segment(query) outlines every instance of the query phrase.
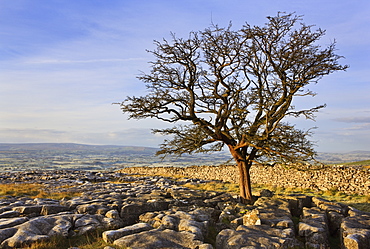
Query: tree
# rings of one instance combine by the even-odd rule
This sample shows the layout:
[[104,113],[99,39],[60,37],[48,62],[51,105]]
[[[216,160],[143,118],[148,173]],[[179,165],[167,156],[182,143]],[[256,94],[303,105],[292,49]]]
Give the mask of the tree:
[[347,69],[346,65],[342,66],[337,61],[343,57],[335,54],[335,41],[324,48],[317,44],[326,32],[301,23],[302,18],[294,14],[279,13],[274,17],[267,17],[268,21],[263,27],[246,24],[239,30],[233,31],[231,23],[226,29],[213,25],[203,31],[191,32],[187,39],[179,38],[172,34],[172,40],[155,41],[156,49],[150,52],[157,59],[151,62],[151,71],[147,74],[143,73],[138,78],[145,83],[149,93],[140,97],[128,97],[120,104],[122,111],[134,119],[154,118],[175,124],[172,128],[154,129],[153,132],[171,136],[162,145],[158,155],[180,155],[186,153],[203,153],[220,150],[227,147],[236,163],[240,174],[239,180],[241,200],[245,203],[252,201],[251,185],[249,172],[252,164],[285,163],[303,164],[309,162],[315,155],[312,142],[308,140],[312,130],[299,130],[285,120],[289,117],[303,117],[314,120],[314,114],[326,105],[316,106],[308,109],[296,110],[292,101],[299,96],[314,96],[315,93],[306,88],[309,84],[316,83],[325,75]]

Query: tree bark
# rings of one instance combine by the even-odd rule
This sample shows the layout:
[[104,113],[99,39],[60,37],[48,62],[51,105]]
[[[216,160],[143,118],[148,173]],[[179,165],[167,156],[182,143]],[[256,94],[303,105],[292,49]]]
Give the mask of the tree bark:
[[239,160],[238,159],[237,164],[239,171],[239,185],[241,202],[245,204],[249,204],[253,203],[253,199],[251,186],[250,173],[250,164],[249,164],[244,160]]
[[[251,204],[253,203],[253,199],[251,186],[250,173],[250,168],[252,164],[252,162],[245,157],[240,151],[235,150],[233,146],[229,144],[229,150],[235,161],[236,161],[239,172],[239,181],[240,197],[240,201],[245,204]],[[248,159],[250,159],[249,156]]]

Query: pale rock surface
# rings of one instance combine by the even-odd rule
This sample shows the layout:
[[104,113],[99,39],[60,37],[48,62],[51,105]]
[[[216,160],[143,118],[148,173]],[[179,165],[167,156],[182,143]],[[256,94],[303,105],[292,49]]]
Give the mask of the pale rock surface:
[[370,213],[363,212],[356,210],[352,210],[351,216],[344,218],[340,228],[342,244],[343,248],[351,249],[355,249],[370,248]]
[[184,231],[178,232],[168,229],[164,230],[154,229],[155,230],[146,231],[139,233],[126,236],[114,241],[114,245],[118,246],[127,247],[134,249],[142,249],[165,248],[171,248],[194,249],[203,244],[204,243],[196,239],[196,235],[192,233]]
[[117,230],[111,230],[103,232],[102,236],[104,241],[108,243],[111,243],[120,238],[125,236],[141,232],[146,231],[153,229],[153,227],[146,223],[138,223],[133,225],[121,228]]
[[[41,183],[50,191],[74,191],[83,193],[80,197],[59,200],[23,197],[6,197],[0,200],[0,248],[13,248],[22,244],[31,244],[37,241],[49,239],[53,236],[69,237],[100,229],[107,230],[105,240],[130,245],[137,248],[146,248],[145,243],[150,241],[151,248],[187,248],[212,249],[212,245],[203,242],[216,239],[217,248],[287,248],[291,246],[302,247],[306,245],[315,248],[324,248],[327,244],[328,235],[340,237],[343,249],[362,248],[369,248],[370,226],[370,214],[356,210],[348,206],[313,197],[301,195],[279,196],[266,191],[253,205],[242,205],[231,194],[212,191],[196,191],[185,188],[180,184],[189,183],[202,183],[207,181],[198,179],[204,172],[195,167],[188,171],[197,173],[197,178],[186,177],[186,179],[172,180],[159,176],[132,176],[110,172],[56,171],[43,172],[39,171],[13,174],[7,173],[0,176],[3,183],[25,182]],[[299,217],[303,218],[297,229],[293,222]],[[221,169],[222,175],[232,176],[232,172],[228,173]],[[130,235],[122,232],[130,229]],[[303,245],[296,239],[297,235],[302,241]],[[143,226],[148,231],[140,231]],[[186,169],[175,169],[181,172]],[[217,238],[209,237],[218,234]],[[211,173],[217,169],[212,167]],[[69,186],[65,190],[62,186]]]
[[217,235],[216,242],[216,249],[224,249],[259,248],[282,248],[297,247],[302,246],[300,242],[294,237],[294,232],[291,228],[283,229],[272,228],[267,225],[253,225],[247,226],[241,225],[235,230],[231,229],[227,229],[223,230]]

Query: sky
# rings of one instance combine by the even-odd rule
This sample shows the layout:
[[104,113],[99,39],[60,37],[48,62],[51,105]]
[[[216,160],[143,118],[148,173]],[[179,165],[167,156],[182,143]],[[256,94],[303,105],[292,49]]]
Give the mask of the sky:
[[0,143],[36,143],[40,142],[126,145],[158,147],[165,137],[152,134],[150,129],[168,127],[167,123],[157,120],[127,120],[127,115],[121,113],[119,106],[111,103],[121,102],[128,96],[146,95],[145,85],[136,78],[142,72],[150,72],[149,61],[155,59],[146,51],[155,49],[153,41],[169,38],[172,31],[179,37],[187,37],[189,32],[203,30],[213,23],[226,27],[231,21],[235,29],[241,28],[243,24],[262,25],[267,21],[266,16],[274,16],[280,11],[303,15],[303,22],[326,30],[326,34],[321,40],[322,44],[329,44],[335,40],[337,44],[337,54],[344,56],[339,63],[350,65],[347,71],[330,74],[311,87],[318,95],[299,100],[296,105],[310,107],[326,103],[327,107],[319,112],[315,122],[302,119],[292,120],[300,128],[317,127],[312,140],[316,142],[316,150],[320,152],[345,152],[357,150],[370,150],[370,1],[365,0],[216,0],[65,0],[0,0]]

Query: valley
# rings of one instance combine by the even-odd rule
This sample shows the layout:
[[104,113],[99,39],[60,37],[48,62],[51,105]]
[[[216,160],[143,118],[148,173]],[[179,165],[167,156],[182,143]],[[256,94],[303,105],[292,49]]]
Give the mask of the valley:
[[[145,166],[157,167],[160,166],[173,166],[178,167],[212,165],[219,165],[232,163],[230,155],[226,152],[222,152],[210,154],[205,154],[187,155],[180,157],[167,157],[163,159],[154,155],[158,148],[128,146],[100,145],[90,145],[67,143],[48,143],[10,144],[0,143],[0,169],[2,172],[13,171],[36,170],[55,170],[62,169],[87,170],[91,171],[98,170],[102,170],[113,171],[128,167]],[[323,163],[332,164],[341,164],[366,160],[370,159],[370,151],[356,151],[347,153],[318,153],[317,159]]]

